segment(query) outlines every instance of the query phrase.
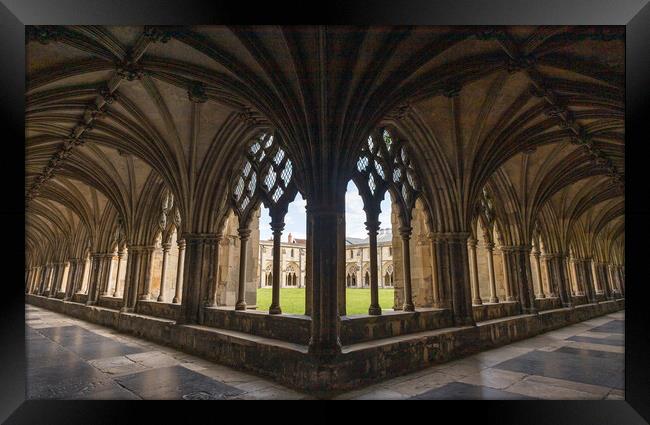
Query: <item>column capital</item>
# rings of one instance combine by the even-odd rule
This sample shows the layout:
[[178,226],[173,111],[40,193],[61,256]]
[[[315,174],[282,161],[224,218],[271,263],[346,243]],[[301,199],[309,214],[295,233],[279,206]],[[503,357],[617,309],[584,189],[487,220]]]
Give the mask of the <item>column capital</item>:
[[239,228],[238,231],[239,238],[242,240],[246,240],[249,238],[252,231],[248,228]]
[[378,234],[380,225],[381,223],[377,220],[370,219],[365,222],[364,223],[369,234],[371,233]]
[[276,233],[280,237],[285,227],[285,222],[283,221],[270,221],[270,226],[275,237]]
[[164,243],[161,245],[163,252],[168,252],[171,248],[172,244],[170,243]]
[[492,242],[484,242],[484,245],[485,249],[490,250],[488,251],[493,251],[495,244]]
[[468,247],[475,249],[477,247],[478,243],[477,239],[474,238],[470,236],[467,240],[467,243]]
[[400,226],[398,230],[401,237],[406,240],[410,239],[411,234],[412,230],[412,227],[408,226]]

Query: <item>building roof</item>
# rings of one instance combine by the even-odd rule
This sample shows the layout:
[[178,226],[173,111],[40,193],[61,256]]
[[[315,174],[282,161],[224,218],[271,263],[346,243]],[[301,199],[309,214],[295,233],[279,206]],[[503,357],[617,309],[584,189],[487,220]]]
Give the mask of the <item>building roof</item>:
[[[386,228],[384,229],[380,229],[378,233],[377,240],[378,244],[384,243],[388,243],[392,242],[392,228]],[[346,245],[365,245],[369,244],[369,237],[363,238],[346,237]]]

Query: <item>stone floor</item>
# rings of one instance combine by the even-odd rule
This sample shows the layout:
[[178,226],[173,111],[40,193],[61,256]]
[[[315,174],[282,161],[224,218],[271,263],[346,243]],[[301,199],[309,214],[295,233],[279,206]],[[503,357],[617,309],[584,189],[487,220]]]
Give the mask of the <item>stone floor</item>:
[[[100,326],[27,305],[26,309],[27,379],[27,396],[31,399],[303,399],[312,397],[259,377],[216,364],[182,352]],[[624,312],[617,312],[488,351],[338,395],[336,399],[624,399]]]

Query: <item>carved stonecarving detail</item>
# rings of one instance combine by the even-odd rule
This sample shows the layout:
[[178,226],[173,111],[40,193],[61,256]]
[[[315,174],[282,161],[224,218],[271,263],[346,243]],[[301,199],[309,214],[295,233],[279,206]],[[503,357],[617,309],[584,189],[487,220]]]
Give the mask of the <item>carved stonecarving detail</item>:
[[535,59],[531,56],[520,56],[522,57],[512,58],[508,59],[507,69],[510,74],[532,68],[535,64]]
[[205,103],[208,99],[204,83],[198,82],[191,82],[188,88],[188,96],[190,101],[196,103]]
[[129,81],[133,81],[137,79],[141,79],[143,77],[147,74],[145,70],[139,65],[130,59],[128,57],[126,60],[118,64],[116,68],[117,73],[120,78],[125,79]]
[[99,91],[99,95],[106,104],[112,104],[116,99],[116,95],[112,93],[108,87],[104,85]]
[[252,127],[258,124],[258,120],[254,113],[250,108],[246,107],[241,111],[239,112],[238,117],[247,127]]
[[48,44],[51,41],[61,41],[63,33],[60,29],[55,26],[26,26],[26,42],[36,41],[44,45]]
[[412,106],[407,102],[402,104],[401,104],[394,109],[389,115],[388,113],[388,117],[397,120],[403,120],[410,114],[412,110]]
[[152,26],[146,25],[144,31],[144,36],[152,42],[154,43],[158,42],[162,43],[166,43],[175,35],[175,31],[172,30],[171,27],[161,26]]
[[442,94],[446,97],[451,98],[456,97],[459,95],[462,88],[462,84],[460,82],[456,81],[451,81],[446,84],[442,91]]

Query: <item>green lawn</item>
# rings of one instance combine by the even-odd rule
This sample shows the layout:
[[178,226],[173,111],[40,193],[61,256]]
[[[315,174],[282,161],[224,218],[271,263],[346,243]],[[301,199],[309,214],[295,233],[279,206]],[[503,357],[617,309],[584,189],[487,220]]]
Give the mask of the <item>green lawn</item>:
[[[281,308],[283,313],[304,314],[305,302],[305,288],[282,288],[280,292],[280,300]],[[370,290],[365,288],[361,289],[347,289],[346,293],[347,307],[347,315],[362,314],[367,314],[370,301]],[[258,310],[267,311],[271,303],[271,288],[258,288],[257,293],[257,306]],[[380,306],[384,309],[392,309],[394,302],[394,289],[379,289],[379,298]]]

